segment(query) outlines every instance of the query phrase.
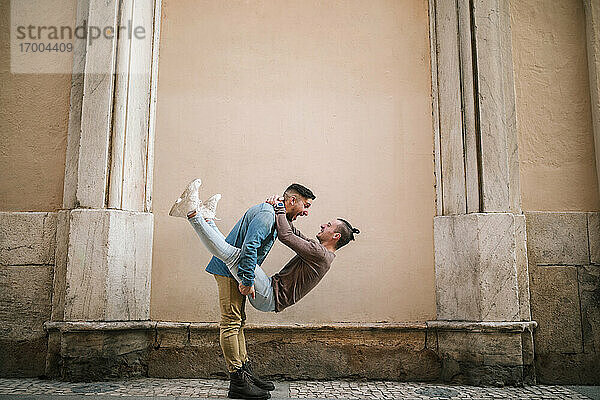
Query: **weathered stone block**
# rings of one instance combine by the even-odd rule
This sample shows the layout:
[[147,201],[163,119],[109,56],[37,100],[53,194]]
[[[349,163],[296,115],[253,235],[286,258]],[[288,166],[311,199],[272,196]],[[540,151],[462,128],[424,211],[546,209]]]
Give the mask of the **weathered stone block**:
[[27,339],[21,340],[0,338],[0,377],[16,377],[20,378],[27,377],[36,377],[44,375],[47,343],[46,337],[42,336],[32,339]]
[[[229,379],[225,361],[217,340],[217,346],[205,347],[188,346],[182,348],[172,347],[153,348],[149,356],[148,369],[149,377],[170,378],[210,378]],[[255,352],[253,350],[253,354],[260,354]]]
[[480,332],[438,331],[438,348],[441,355],[447,356],[460,361],[465,361],[480,365],[489,365],[518,366],[523,364],[521,337],[519,333],[506,333],[500,332],[496,333]]
[[536,383],[535,368],[534,364],[535,360],[535,353],[533,337],[533,333],[531,329],[527,329],[521,333],[522,350],[523,364],[523,383],[526,384],[532,385]]
[[526,223],[525,215],[515,215],[515,249],[518,289],[519,307],[520,321],[531,321],[530,299],[529,276],[527,250]]
[[479,385],[517,385],[523,383],[523,361],[521,332],[498,332],[494,333],[484,332],[438,331],[438,352],[442,362],[442,380],[449,382]]
[[217,324],[207,323],[191,323],[189,328],[190,334],[190,345],[197,347],[210,347],[219,346],[219,328]]
[[52,279],[52,267],[48,266],[0,266],[0,337],[4,339],[26,340],[35,339],[46,335],[43,329],[43,323],[50,319],[51,307]]
[[[434,349],[426,347],[425,329],[373,329],[357,327],[349,328],[321,328],[283,327],[279,328],[247,327],[246,336],[250,356],[260,360],[256,365],[257,373],[271,377],[298,379],[333,379],[356,376],[372,379],[421,380],[434,381],[439,375],[439,360]],[[149,376],[164,377],[225,377],[225,363],[220,352],[217,324],[190,324],[190,345],[185,347],[176,346],[155,348],[150,355]]]
[[518,294],[516,241],[524,239],[521,235],[516,235],[514,214],[502,213],[493,214],[473,214],[435,217],[434,226],[437,308],[437,315],[439,320],[502,321],[520,321],[520,306]]
[[158,322],[156,329],[156,339],[154,345],[155,348],[165,347],[168,348],[182,348],[189,345],[190,341],[189,337],[190,333],[189,328],[190,324],[186,323]]
[[98,320],[108,321],[115,320],[149,320],[151,265],[153,226],[153,214],[115,210],[76,209],[69,212],[68,220],[65,216],[64,228],[62,214],[58,235],[61,240],[57,252],[57,280],[55,296],[63,296],[64,300],[56,298],[57,311],[54,318],[72,321],[83,320],[91,321]]
[[46,339],[42,324],[49,319],[50,315],[52,283],[52,266],[0,266],[0,376],[37,376],[43,374],[45,365]]
[[566,266],[549,266],[545,267],[538,267],[531,275],[531,297],[532,319],[539,323],[534,335],[536,352],[573,353],[581,353],[583,349],[577,275],[577,268]]
[[597,212],[593,213],[588,213],[588,231],[590,254],[590,260],[592,264],[600,265],[600,213]]
[[57,219],[55,262],[53,287],[52,306],[52,312],[51,321],[60,321],[64,320],[66,288],[66,275],[69,241],[69,235],[71,212],[68,210],[62,210],[58,212]]
[[579,296],[581,306],[581,317],[583,340],[583,349],[585,353],[598,355],[600,358],[600,267],[596,266],[591,266],[578,268]]
[[532,265],[585,265],[589,264],[587,213],[579,212],[527,212],[526,217],[527,222],[528,254]]
[[477,235],[474,216],[467,215],[458,217],[434,217],[435,264],[436,282],[437,319],[448,320],[478,320],[480,315],[479,295],[478,290],[479,286],[478,261],[477,247],[473,245],[477,240]]
[[60,331],[55,331],[48,332],[47,352],[46,356],[45,369],[45,376],[52,379],[60,378],[60,364],[61,356],[60,358],[61,342],[61,335]]
[[[86,331],[51,331],[52,345],[49,349],[47,373],[52,374],[58,369],[60,378],[69,381],[89,381],[131,378],[148,376],[148,357],[153,338],[152,329],[108,330],[97,329]],[[60,339],[55,336],[59,335]]]
[[567,385],[600,385],[600,374],[598,371],[598,365],[600,365],[600,355],[596,353],[592,354],[585,353],[569,354],[554,352],[536,352],[536,356],[535,367],[538,383],[542,384]]
[[0,265],[50,265],[54,264],[54,258],[56,223],[56,213],[46,212],[0,212]]
[[371,379],[412,380],[435,380],[439,373],[439,360],[434,351],[425,347],[425,331],[405,330],[388,330],[288,329],[267,329],[250,332],[247,336],[248,346],[252,352],[260,355],[261,367],[260,373],[268,375],[280,375],[296,379],[337,379],[352,376],[367,377]]
[[135,330],[99,330],[64,332],[62,334],[61,354],[63,357],[78,358],[111,357],[148,349],[152,342],[152,332],[149,330]]

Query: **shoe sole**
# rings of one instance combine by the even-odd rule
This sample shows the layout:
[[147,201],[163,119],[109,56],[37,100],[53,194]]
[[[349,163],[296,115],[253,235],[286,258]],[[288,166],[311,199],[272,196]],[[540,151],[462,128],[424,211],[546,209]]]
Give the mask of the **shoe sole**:
[[271,396],[269,392],[266,396],[261,396],[251,397],[245,396],[242,394],[230,391],[228,393],[228,398],[237,399],[259,400],[265,400],[270,398]]
[[268,388],[264,386],[260,386],[255,383],[254,384],[254,385],[263,390],[270,391],[274,391],[275,389],[274,385],[273,387],[269,386]]

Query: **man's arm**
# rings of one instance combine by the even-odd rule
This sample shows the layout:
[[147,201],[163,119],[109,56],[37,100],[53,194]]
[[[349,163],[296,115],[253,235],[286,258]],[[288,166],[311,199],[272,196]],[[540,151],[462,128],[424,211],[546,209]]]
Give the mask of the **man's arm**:
[[293,233],[297,236],[298,236],[303,239],[307,241],[310,239],[304,235],[295,227],[290,223],[289,224],[291,228]]
[[240,263],[238,269],[238,273],[243,285],[249,287],[253,285],[255,275],[254,271],[257,264],[257,252],[262,242],[271,232],[275,223],[273,214],[270,211],[266,210],[260,212],[253,218],[248,227],[241,249]]
[[302,258],[308,260],[322,258],[324,251],[322,246],[310,240],[303,235],[299,231],[292,227],[286,217],[285,208],[275,206],[276,222],[276,226],[279,240],[288,247],[298,254]]

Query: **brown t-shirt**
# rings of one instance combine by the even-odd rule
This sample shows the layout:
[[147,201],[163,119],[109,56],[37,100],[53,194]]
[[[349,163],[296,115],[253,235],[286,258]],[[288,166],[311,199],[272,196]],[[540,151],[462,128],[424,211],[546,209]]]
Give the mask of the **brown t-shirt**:
[[284,267],[280,272],[271,277],[275,298],[275,311],[279,312],[298,301],[317,285],[329,269],[336,254],[328,250],[317,241],[308,238],[303,235],[289,223],[286,217],[284,208],[276,208],[276,219],[277,237],[284,244],[297,253]]

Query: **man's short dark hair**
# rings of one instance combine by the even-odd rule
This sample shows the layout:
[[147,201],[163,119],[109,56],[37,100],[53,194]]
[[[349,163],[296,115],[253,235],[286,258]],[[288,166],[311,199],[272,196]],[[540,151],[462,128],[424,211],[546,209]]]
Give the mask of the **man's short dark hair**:
[[336,244],[336,250],[346,245],[351,241],[355,240],[354,234],[358,234],[361,232],[352,226],[349,222],[342,218],[338,218],[339,223],[335,231],[341,235]]
[[314,200],[316,197],[311,190],[306,187],[302,185],[297,183],[293,183],[285,190],[284,194],[288,194],[288,195],[292,193],[297,194],[301,196],[306,199]]

